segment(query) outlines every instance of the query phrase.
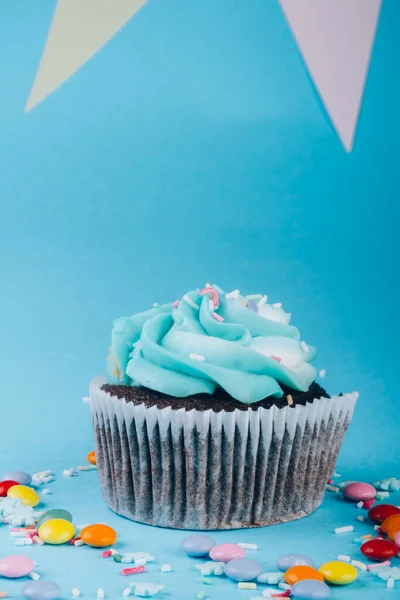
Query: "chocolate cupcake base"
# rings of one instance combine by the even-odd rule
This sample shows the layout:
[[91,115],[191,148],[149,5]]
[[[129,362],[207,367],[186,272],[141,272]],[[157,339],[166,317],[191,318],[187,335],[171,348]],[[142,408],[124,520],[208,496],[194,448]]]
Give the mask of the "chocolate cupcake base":
[[266,526],[303,517],[313,512],[322,501],[326,484],[333,472],[342,441],[351,419],[358,394],[354,393],[330,398],[316,398],[309,402],[289,406],[226,411],[173,409],[173,398],[170,406],[163,408],[127,401],[102,389],[104,379],[98,378],[92,382],[90,392],[98,468],[102,493],[107,504],[113,511],[132,520],[151,525],[179,529],[208,530]]

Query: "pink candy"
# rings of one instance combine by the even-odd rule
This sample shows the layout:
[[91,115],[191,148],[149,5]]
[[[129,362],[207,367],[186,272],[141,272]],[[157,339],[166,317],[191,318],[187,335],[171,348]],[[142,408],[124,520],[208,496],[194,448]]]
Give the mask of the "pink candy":
[[246,553],[244,549],[236,544],[227,543],[221,544],[215,546],[210,550],[209,555],[212,560],[219,562],[228,562],[234,559],[243,558],[245,557]]
[[367,501],[374,498],[376,494],[375,488],[371,485],[366,483],[358,482],[354,482],[347,485],[343,490],[343,494],[346,499],[353,501]]
[[30,557],[19,555],[11,555],[0,559],[0,576],[11,578],[18,578],[23,577],[31,573],[35,565],[34,561]]

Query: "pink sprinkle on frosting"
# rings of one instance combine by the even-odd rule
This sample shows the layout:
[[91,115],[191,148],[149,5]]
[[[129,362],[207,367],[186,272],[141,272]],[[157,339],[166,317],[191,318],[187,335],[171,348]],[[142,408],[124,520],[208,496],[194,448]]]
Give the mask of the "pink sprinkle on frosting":
[[215,312],[213,312],[212,315],[216,321],[223,322],[224,320],[224,318],[222,316]]
[[277,361],[277,362],[281,362],[281,358],[273,355],[271,355],[271,358]]
[[203,295],[210,294],[211,296],[215,307],[218,307],[220,303],[219,302],[219,295],[217,291],[212,287],[207,287],[199,291],[200,295],[205,296]]
[[174,301],[172,305],[174,307],[172,308],[177,308],[179,306],[180,302],[179,298],[178,300]]

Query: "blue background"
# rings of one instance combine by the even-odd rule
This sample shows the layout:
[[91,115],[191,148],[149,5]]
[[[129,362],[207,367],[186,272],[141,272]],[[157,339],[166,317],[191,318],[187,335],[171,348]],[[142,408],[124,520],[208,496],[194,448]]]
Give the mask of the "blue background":
[[[331,393],[358,390],[361,396],[337,466],[343,476],[368,480],[399,474],[400,437],[393,427],[398,410],[396,389],[399,329],[397,285],[399,258],[397,234],[399,214],[398,154],[400,89],[398,74],[400,9],[397,0],[384,0],[353,152],[346,154],[317,96],[277,2],[221,0],[150,2],[103,50],[60,89],[27,115],[24,110],[56,3],[2,0],[0,7],[0,278],[0,363],[2,376],[0,470],[23,468],[31,472],[51,468],[59,475],[46,504],[70,508],[78,521],[106,520],[116,526],[129,550],[148,550],[180,571],[166,576],[170,598],[188,600],[200,590],[195,576],[177,550],[182,534],[156,530],[124,521],[106,511],[99,494],[95,472],[64,480],[60,470],[82,463],[93,444],[89,408],[81,402],[91,378],[104,372],[112,319],[176,298],[211,279],[228,290],[238,287],[246,293],[265,292],[291,313],[305,340],[320,349],[316,366],[327,369],[326,386]],[[354,522],[354,508],[331,496],[317,514],[298,523],[255,531],[219,533],[218,540],[259,542],[270,568],[281,553],[298,550],[318,560],[358,551],[355,545],[331,535],[332,526]],[[122,589],[116,566],[101,571],[97,551],[66,548],[34,548],[43,574],[60,582],[66,597],[74,584],[93,592],[101,583],[111,596]],[[382,585],[370,576],[367,583],[335,591],[334,598],[374,597]],[[255,592],[239,592],[224,582],[232,598],[250,598]],[[5,526],[0,529],[0,547],[11,545]],[[211,588],[209,598],[218,598],[218,588]]]

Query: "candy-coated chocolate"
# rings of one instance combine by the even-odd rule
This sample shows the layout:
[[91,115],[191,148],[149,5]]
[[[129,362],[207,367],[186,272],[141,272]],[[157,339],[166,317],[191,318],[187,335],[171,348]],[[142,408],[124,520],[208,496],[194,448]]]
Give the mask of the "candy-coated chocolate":
[[40,501],[40,498],[36,491],[33,489],[24,485],[15,485],[17,486],[10,487],[7,492],[7,496],[14,499],[21,499],[23,506],[29,506],[34,507],[38,505]]
[[314,564],[312,560],[305,556],[300,554],[289,554],[280,558],[276,563],[276,567],[281,571],[287,571],[290,567],[296,566],[307,565],[314,568]]
[[88,462],[91,464],[96,465],[96,455],[95,451],[92,451],[88,453],[87,457],[86,457]]
[[359,502],[357,501],[365,501],[375,497],[376,493],[376,489],[371,485],[367,483],[359,482],[352,482],[346,486],[343,490],[343,496],[348,500]]
[[6,497],[9,489],[12,487],[20,485],[19,482],[11,480],[0,481],[0,497]]
[[72,523],[73,518],[70,512],[64,509],[50,509],[43,514],[39,520],[37,524],[37,528],[47,521],[55,519],[62,519],[68,521]]
[[400,514],[400,509],[396,506],[388,504],[377,504],[370,509],[368,513],[368,517],[375,523],[380,524],[389,517],[396,514]]
[[394,538],[394,542],[400,549],[400,531],[398,532],[397,532]]
[[215,545],[215,541],[210,537],[206,535],[199,534],[195,534],[187,537],[181,542],[181,548],[190,556],[196,557],[200,557],[208,555],[210,551]]
[[385,519],[381,524],[381,528],[384,533],[388,533],[390,528],[399,525],[399,529],[400,527],[400,514],[393,514]]
[[300,600],[324,600],[330,596],[330,590],[328,586],[323,582],[318,580],[311,580],[301,580],[294,584],[291,588],[291,596]]
[[322,574],[314,568],[307,565],[295,566],[290,568],[285,572],[284,577],[285,581],[289,584],[292,585],[302,580],[307,579],[311,579],[315,580],[324,581],[324,578]]
[[38,580],[26,583],[23,587],[21,591],[22,596],[28,600],[54,600],[59,598],[61,591],[59,587],[56,583],[44,580]]
[[396,544],[391,541],[385,539],[379,538],[374,538],[363,543],[360,548],[361,553],[369,559],[371,560],[382,561],[389,560],[396,556],[398,552],[398,548]]
[[226,563],[234,559],[244,558],[246,554],[245,550],[236,544],[229,543],[225,543],[214,546],[209,553],[210,558],[215,561],[220,562],[224,562]]
[[400,523],[395,523],[388,528],[388,532],[387,534],[389,539],[394,542],[395,538],[395,537],[400,530]]
[[11,555],[0,559],[0,576],[8,578],[18,578],[23,577],[27,575],[33,571],[35,564],[35,562],[29,557],[21,555]]
[[320,566],[319,571],[323,576],[325,580],[329,583],[337,585],[346,585],[352,583],[357,578],[358,574],[357,569],[349,563],[337,560],[333,560],[335,561],[330,561]]
[[263,569],[260,563],[252,559],[242,558],[234,559],[225,564],[224,573],[231,579],[238,582],[243,582],[250,581],[255,579],[262,573]]
[[57,545],[63,544],[69,542],[74,537],[75,529],[71,522],[64,519],[58,519],[51,519],[44,522],[38,529],[38,534],[41,539],[48,544]]
[[86,544],[91,546],[100,548],[109,546],[114,545],[117,539],[117,535],[116,531],[112,528],[106,525],[100,524],[96,524],[85,527],[80,533],[80,537]]
[[25,485],[29,486],[32,482],[32,478],[30,474],[26,472],[22,471],[9,471],[5,473],[4,474],[1,480],[1,481],[10,480],[16,481],[17,483],[21,485]]

